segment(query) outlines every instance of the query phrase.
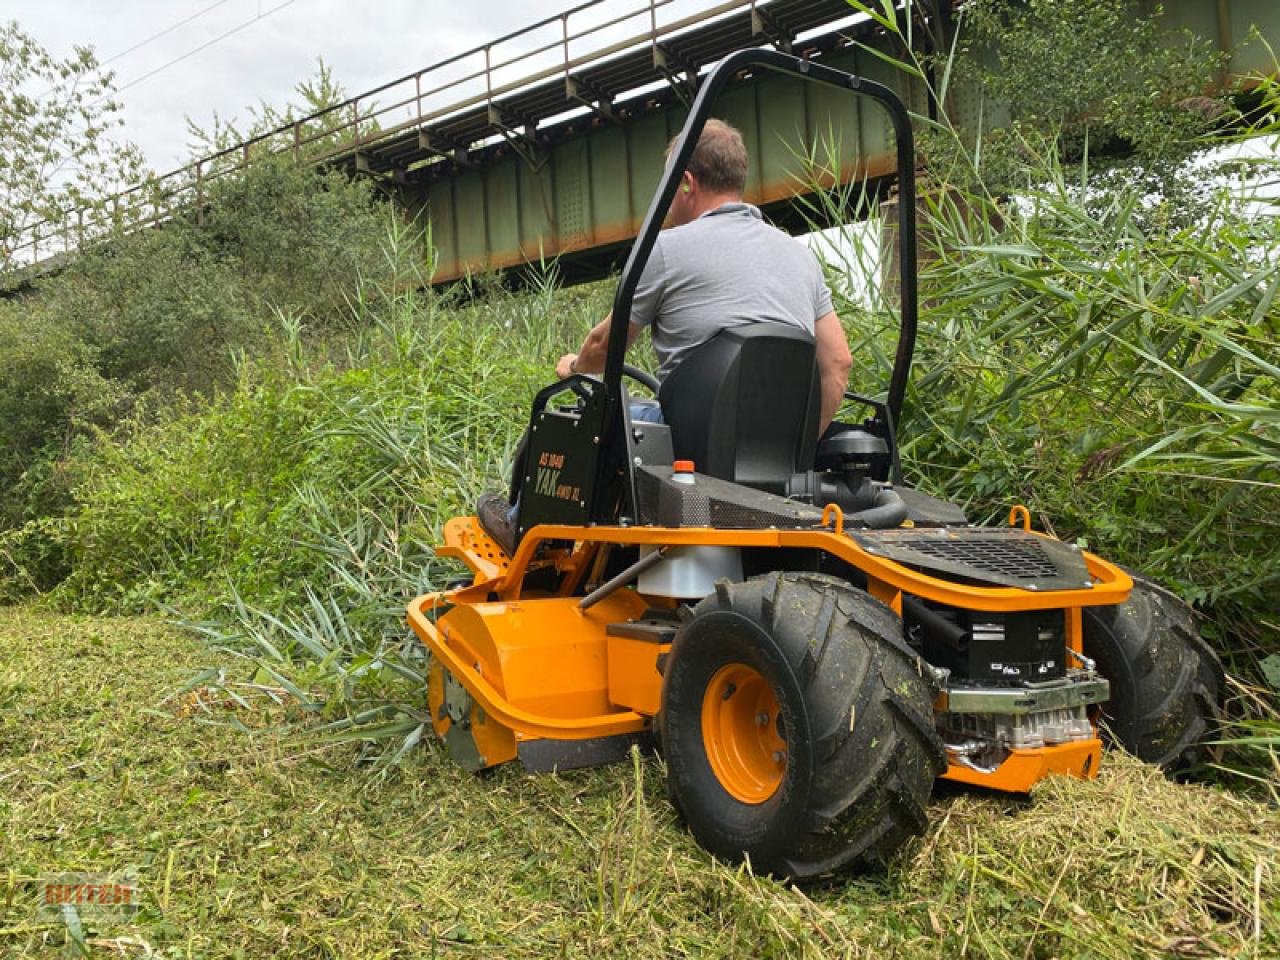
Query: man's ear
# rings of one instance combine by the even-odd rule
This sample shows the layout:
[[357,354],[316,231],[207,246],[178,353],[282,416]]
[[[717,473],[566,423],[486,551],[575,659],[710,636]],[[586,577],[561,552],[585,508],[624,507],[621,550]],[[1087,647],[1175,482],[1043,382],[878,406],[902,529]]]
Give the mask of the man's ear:
[[691,192],[694,185],[695,185],[695,181],[691,173],[687,170],[682,173],[682,192],[687,194]]

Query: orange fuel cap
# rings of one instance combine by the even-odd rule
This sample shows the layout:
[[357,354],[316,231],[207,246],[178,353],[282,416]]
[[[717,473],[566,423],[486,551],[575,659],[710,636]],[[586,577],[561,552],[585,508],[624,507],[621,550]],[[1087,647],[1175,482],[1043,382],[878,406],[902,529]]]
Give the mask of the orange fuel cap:
[[690,473],[695,472],[695,465],[693,461],[689,460],[677,460],[673,462],[673,471],[679,473]]

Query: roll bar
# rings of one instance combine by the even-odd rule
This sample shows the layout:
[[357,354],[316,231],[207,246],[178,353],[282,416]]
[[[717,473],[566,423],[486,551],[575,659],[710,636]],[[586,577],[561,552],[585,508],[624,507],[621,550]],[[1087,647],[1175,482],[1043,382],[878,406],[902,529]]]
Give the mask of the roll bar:
[[868,96],[880,102],[891,118],[896,138],[899,197],[900,332],[886,403],[893,425],[899,422],[914,349],[918,317],[915,209],[914,148],[910,117],[900,98],[886,85],[774,50],[752,49],[729,54],[704,79],[623,270],[614,300],[604,379],[610,398],[621,397],[621,377],[634,293],[692,153],[700,137],[712,105],[734,75],[745,69],[763,68]]

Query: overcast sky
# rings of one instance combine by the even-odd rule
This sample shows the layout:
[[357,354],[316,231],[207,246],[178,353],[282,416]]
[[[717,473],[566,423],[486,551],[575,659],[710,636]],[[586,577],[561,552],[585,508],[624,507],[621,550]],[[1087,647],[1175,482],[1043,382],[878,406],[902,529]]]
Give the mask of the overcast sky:
[[[74,45],[91,45],[115,73],[126,120],[125,136],[142,147],[151,165],[162,173],[187,160],[185,115],[207,127],[215,111],[225,117],[245,116],[245,107],[264,100],[280,107],[290,100],[295,83],[314,75],[317,56],[325,59],[349,95],[362,92],[574,6],[574,0],[379,0],[378,4],[339,0],[81,0],[5,0],[0,18],[15,20],[55,55],[66,56]],[[130,52],[124,51],[194,16],[192,20]]]

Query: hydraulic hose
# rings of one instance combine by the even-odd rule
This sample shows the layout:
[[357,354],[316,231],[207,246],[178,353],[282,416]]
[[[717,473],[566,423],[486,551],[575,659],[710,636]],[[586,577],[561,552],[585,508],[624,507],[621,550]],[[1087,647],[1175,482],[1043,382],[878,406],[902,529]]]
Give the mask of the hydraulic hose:
[[899,526],[908,516],[908,507],[898,494],[891,487],[879,487],[873,504],[870,508],[848,515],[846,521],[862,522],[868,529],[891,529]]

